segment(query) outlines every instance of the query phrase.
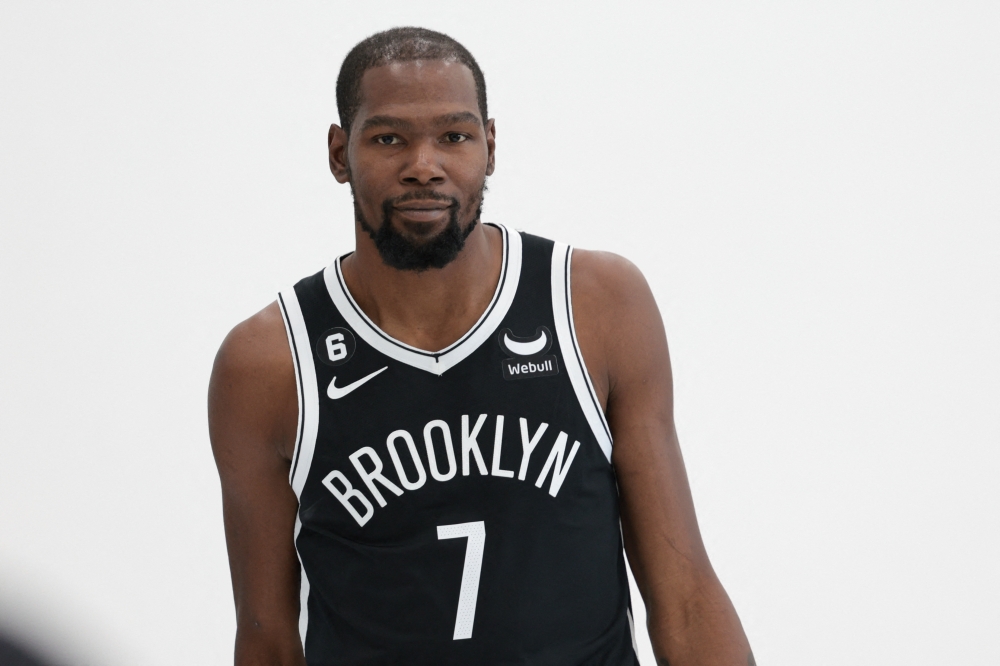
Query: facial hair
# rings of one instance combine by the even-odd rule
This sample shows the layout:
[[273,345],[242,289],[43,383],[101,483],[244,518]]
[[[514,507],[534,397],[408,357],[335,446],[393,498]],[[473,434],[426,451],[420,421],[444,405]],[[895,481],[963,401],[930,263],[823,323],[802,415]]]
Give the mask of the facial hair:
[[[355,198],[355,212],[358,223],[372,239],[384,263],[394,269],[421,272],[431,268],[442,268],[454,260],[463,248],[466,240],[480,220],[485,189],[485,182],[478,195],[477,207],[473,218],[465,229],[461,228],[459,221],[461,207],[458,199],[430,191],[412,191],[400,196],[386,199],[382,204],[382,222],[377,230],[365,220]],[[424,242],[416,243],[397,231],[390,222],[394,207],[411,200],[434,200],[448,203],[449,221],[444,230]]]

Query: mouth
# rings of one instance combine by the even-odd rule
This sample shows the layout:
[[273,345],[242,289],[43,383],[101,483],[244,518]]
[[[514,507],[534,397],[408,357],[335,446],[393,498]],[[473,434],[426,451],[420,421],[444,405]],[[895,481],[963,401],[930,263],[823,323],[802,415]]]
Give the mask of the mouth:
[[435,222],[448,217],[451,206],[449,203],[435,200],[417,200],[410,201],[394,206],[395,211],[403,218],[409,221],[425,223],[430,222]]

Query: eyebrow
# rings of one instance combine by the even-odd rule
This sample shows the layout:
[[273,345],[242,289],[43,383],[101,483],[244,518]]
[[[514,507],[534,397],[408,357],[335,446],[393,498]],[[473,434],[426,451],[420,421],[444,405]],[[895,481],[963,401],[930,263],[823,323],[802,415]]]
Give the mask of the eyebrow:
[[463,111],[436,117],[433,121],[435,125],[442,125],[466,123],[470,123],[479,125],[482,121],[477,115],[467,111]]
[[[362,132],[368,130],[374,127],[385,127],[404,130],[412,128],[413,124],[406,120],[394,116],[382,115],[373,116],[365,120],[361,127]],[[480,125],[481,121],[477,115],[467,111],[463,111],[435,117],[431,122],[437,126],[465,123],[469,123]]]
[[398,129],[405,129],[411,127],[411,123],[400,118],[383,115],[373,116],[365,120],[360,130],[364,131],[376,127],[386,127]]

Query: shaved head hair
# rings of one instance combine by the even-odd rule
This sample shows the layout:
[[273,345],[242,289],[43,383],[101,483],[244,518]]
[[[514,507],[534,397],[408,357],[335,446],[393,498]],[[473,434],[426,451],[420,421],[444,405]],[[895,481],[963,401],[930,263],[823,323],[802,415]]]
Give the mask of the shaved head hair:
[[341,126],[348,135],[361,103],[360,94],[361,79],[367,70],[397,62],[421,60],[441,60],[459,62],[470,69],[474,78],[480,115],[484,126],[488,116],[485,78],[473,55],[457,41],[445,34],[419,27],[397,27],[370,36],[357,44],[347,55],[341,67],[336,84],[336,99],[340,116]]

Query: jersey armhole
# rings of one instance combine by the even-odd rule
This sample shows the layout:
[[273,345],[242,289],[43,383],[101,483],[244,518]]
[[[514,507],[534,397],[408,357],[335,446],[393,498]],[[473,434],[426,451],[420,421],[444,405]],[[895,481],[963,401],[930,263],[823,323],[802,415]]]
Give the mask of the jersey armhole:
[[300,496],[310,469],[314,451],[318,427],[318,412],[319,402],[315,369],[308,333],[298,300],[293,287],[278,293],[278,301],[287,334],[295,371],[298,403],[297,433],[289,477],[290,484],[297,498]]
[[579,404],[590,427],[607,460],[611,462],[612,440],[611,432],[593,386],[578,343],[572,311],[571,276],[572,247],[566,244],[556,242],[553,248],[551,279],[553,312],[557,338],[561,349],[565,367]]

